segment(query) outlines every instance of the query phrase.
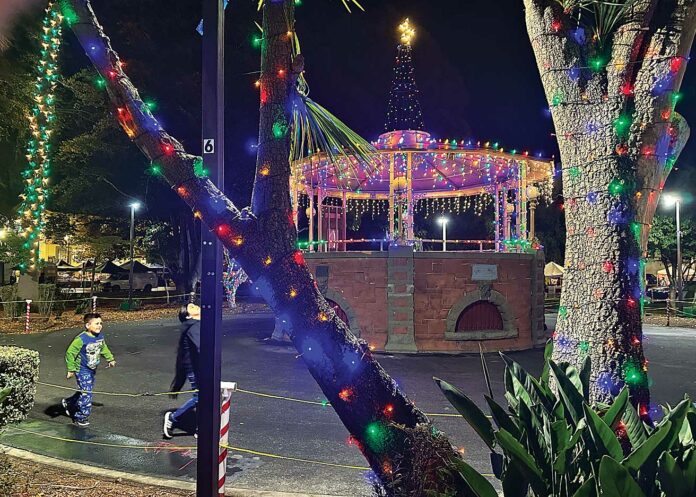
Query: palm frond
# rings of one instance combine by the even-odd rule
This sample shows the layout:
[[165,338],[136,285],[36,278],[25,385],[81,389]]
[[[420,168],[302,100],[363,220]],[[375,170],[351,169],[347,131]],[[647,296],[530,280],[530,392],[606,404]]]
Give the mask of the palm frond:
[[636,0],[624,0],[611,2],[607,1],[597,1],[593,2],[592,9],[594,12],[595,22],[594,31],[600,46],[604,44],[609,36],[624,18]]
[[[625,17],[636,2],[636,0],[555,0],[558,4],[562,6],[565,12],[572,13],[577,13],[577,22],[587,27],[593,32],[600,47],[604,45],[609,37],[614,31]],[[588,12],[591,16],[582,16],[582,12]]]
[[[367,174],[372,174],[376,168],[376,151],[373,146],[325,108],[313,101],[305,94],[298,92],[296,104],[293,111],[293,130],[291,146],[291,160],[294,161],[313,154],[321,152],[326,154],[328,159],[335,168],[338,176],[337,180],[345,185],[345,181],[349,176],[357,177]],[[361,175],[355,168],[359,165],[361,169]]]

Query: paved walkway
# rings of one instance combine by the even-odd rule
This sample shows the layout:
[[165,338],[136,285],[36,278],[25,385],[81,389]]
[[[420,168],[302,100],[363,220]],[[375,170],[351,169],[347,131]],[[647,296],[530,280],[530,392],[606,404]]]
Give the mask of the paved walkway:
[[[364,471],[256,455],[238,448],[290,457],[353,466],[366,466],[357,448],[346,444],[347,432],[331,408],[238,392],[233,398],[230,444],[239,449],[231,451],[229,473],[232,486],[240,488],[346,496],[371,496]],[[195,439],[185,434],[167,443],[161,439],[162,414],[179,403],[165,396],[121,397],[97,395],[89,429],[77,430],[61,412],[58,404],[67,391],[39,385],[36,404],[27,421],[16,427],[9,427],[0,438],[0,443],[61,459],[143,474],[188,480],[195,477],[195,453],[186,448],[195,445]],[[293,398],[322,401],[322,394],[291,346],[273,345],[264,340],[272,333],[273,319],[271,315],[240,315],[224,320],[223,357],[223,380],[236,381],[241,389]],[[114,392],[159,392],[169,390],[178,335],[178,323],[170,321],[105,325],[105,334],[119,365],[114,369],[100,369],[95,390]],[[483,402],[484,385],[478,356],[382,356],[377,358],[413,400],[426,412],[452,414],[453,410],[432,381],[432,375],[443,378],[467,391],[476,402]],[[688,329],[648,327],[646,347],[651,363],[654,401],[676,403],[686,391],[696,398],[696,331]],[[72,388],[73,384],[64,377],[64,351],[77,330],[31,335],[0,336],[0,345],[14,344],[38,350],[41,355],[40,381]],[[432,417],[436,425],[449,435],[454,444],[465,449],[468,461],[483,472],[489,472],[488,454],[483,445],[460,417]],[[541,366],[541,350],[510,354],[516,360],[537,375]],[[503,364],[495,353],[488,356],[495,394],[502,392]],[[175,451],[157,448],[166,443],[181,448]],[[120,446],[138,446],[147,448],[125,448]]]

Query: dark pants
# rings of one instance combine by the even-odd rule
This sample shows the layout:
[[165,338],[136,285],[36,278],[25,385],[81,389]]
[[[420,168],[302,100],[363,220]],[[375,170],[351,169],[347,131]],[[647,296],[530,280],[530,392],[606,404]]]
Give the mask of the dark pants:
[[[175,426],[177,422],[183,415],[196,408],[198,403],[198,392],[193,392],[192,397],[181,406],[172,414],[170,419]],[[192,372],[188,372],[187,377],[193,391],[198,389],[196,374]]]
[[92,405],[92,391],[94,387],[96,371],[87,369],[75,373],[77,385],[79,391],[74,394],[70,397],[66,399],[70,412],[73,413],[73,418],[77,421],[87,421],[91,413]]

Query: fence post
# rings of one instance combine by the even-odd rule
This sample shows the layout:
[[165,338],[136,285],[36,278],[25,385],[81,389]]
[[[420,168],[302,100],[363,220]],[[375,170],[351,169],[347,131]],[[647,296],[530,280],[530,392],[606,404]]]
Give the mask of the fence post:
[[92,312],[95,313],[96,313],[97,307],[97,301],[98,297],[96,296],[92,296]]
[[221,390],[221,409],[219,453],[218,493],[219,497],[224,497],[225,493],[226,473],[226,464],[228,452],[229,426],[230,403],[232,394],[236,389],[236,382],[221,382],[220,386]]
[[29,333],[30,329],[30,313],[32,300],[30,299],[26,299],[26,310],[25,329],[25,333]]

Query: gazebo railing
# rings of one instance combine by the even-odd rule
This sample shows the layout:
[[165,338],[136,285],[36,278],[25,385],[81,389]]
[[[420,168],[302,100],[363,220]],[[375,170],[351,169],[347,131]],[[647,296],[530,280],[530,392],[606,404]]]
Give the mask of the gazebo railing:
[[[393,241],[385,239],[372,239],[321,240],[310,242],[302,242],[300,248],[306,251],[329,252],[341,252],[361,249],[354,249],[355,245],[362,244],[372,245],[372,247],[379,246],[379,251],[385,251]],[[497,251],[495,240],[458,240],[446,239],[447,251],[475,251],[479,252],[490,251]],[[442,247],[444,240],[440,239],[417,239],[412,241],[415,251],[442,251],[437,245]],[[424,244],[434,244],[436,247],[426,249]]]

